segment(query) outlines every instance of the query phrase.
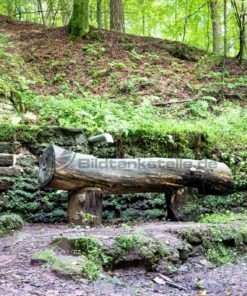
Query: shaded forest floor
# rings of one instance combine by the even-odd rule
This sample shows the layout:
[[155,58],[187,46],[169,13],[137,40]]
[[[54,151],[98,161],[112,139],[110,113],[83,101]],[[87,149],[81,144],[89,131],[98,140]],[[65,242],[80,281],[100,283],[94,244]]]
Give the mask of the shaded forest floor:
[[137,225],[131,228],[121,227],[103,227],[94,229],[76,228],[60,225],[26,225],[24,229],[12,235],[8,235],[0,239],[0,294],[4,296],[21,295],[25,296],[32,295],[52,296],[57,295],[104,295],[108,296],[127,295],[204,295],[239,295],[243,296],[246,295],[247,285],[246,281],[247,271],[247,262],[242,258],[236,265],[229,264],[219,267],[210,263],[202,256],[197,256],[195,251],[194,255],[183,262],[175,275],[169,276],[171,280],[188,290],[180,290],[164,283],[155,283],[154,279],[160,275],[154,272],[147,272],[139,266],[115,270],[109,273],[104,273],[99,280],[93,283],[81,278],[74,280],[61,277],[53,273],[48,267],[31,266],[30,263],[31,258],[36,251],[47,249],[52,241],[55,237],[66,237],[73,238],[83,236],[91,236],[107,241],[120,234],[129,234],[137,233],[141,230],[146,232],[149,236],[157,239],[163,243],[169,244],[172,248],[177,249],[182,243],[181,234],[193,230],[200,230],[206,229],[208,225],[189,223],[148,223],[150,224]]

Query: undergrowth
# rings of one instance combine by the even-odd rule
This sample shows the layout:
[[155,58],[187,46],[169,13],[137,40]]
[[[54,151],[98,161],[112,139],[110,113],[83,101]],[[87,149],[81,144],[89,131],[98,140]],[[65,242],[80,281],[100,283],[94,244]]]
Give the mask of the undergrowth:
[[[199,230],[190,230],[186,232],[182,237],[193,246],[193,245],[197,246],[200,245],[202,253],[207,257],[210,261],[220,265],[232,262],[236,262],[238,255],[246,253],[247,237],[247,229],[244,223],[233,226],[228,225],[224,226],[219,225],[208,227],[208,229],[203,231]],[[230,217],[232,217],[232,214],[228,214],[228,218],[226,215],[222,217],[218,216],[217,219],[215,216],[211,216],[211,220],[208,216],[201,220],[204,222],[211,223],[213,218],[215,223],[226,223],[230,222]]]
[[21,229],[24,224],[24,222],[20,216],[16,214],[12,214],[8,213],[0,216],[0,237],[5,234],[10,232],[14,230]]

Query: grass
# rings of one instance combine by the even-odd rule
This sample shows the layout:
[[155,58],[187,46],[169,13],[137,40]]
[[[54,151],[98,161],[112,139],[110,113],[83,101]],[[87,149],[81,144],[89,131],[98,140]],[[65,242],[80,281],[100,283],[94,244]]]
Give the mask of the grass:
[[221,213],[207,214],[202,217],[199,221],[199,222],[204,223],[224,224],[229,224],[229,223],[241,221],[242,222],[247,221],[247,213],[246,211],[242,213],[235,213],[228,211],[225,213]]

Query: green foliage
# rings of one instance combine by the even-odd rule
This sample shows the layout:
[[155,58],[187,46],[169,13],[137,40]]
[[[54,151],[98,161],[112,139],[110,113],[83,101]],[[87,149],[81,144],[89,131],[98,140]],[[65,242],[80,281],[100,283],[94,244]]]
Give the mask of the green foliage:
[[[26,143],[35,142],[34,146],[41,142],[47,143],[41,133],[48,132],[48,125],[83,128],[88,136],[93,134],[107,131],[112,133],[117,141],[121,142],[122,148],[111,146],[96,146],[91,148],[92,154],[105,157],[115,157],[120,154],[129,157],[147,156],[197,158],[211,158],[228,163],[234,174],[236,191],[247,189],[247,157],[246,150],[247,140],[246,136],[247,122],[246,106],[241,93],[246,86],[246,76],[233,77],[231,71],[225,71],[225,81],[222,85],[219,66],[221,61],[218,56],[208,55],[202,57],[196,67],[196,77],[207,80],[198,82],[190,79],[187,84],[195,101],[185,104],[172,104],[163,108],[152,106],[157,103],[162,105],[165,96],[164,87],[160,90],[160,81],[171,80],[173,86],[169,90],[169,99],[178,96],[178,88],[176,83],[183,83],[183,73],[190,69],[175,50],[181,45],[178,43],[157,41],[157,51],[152,45],[152,39],[144,44],[142,39],[132,39],[132,37],[119,36],[113,50],[127,49],[122,53],[123,59],[114,56],[115,61],[111,61],[113,55],[108,56],[107,38],[103,34],[95,32],[82,42],[75,45],[81,50],[80,54],[87,63],[84,73],[92,76],[88,84],[83,81],[69,81],[65,58],[56,60],[53,58],[46,63],[53,69],[60,65],[59,71],[49,72],[52,76],[47,85],[51,88],[58,86],[53,96],[38,94],[30,89],[39,89],[39,82],[44,83],[43,77],[16,53],[9,35],[0,34],[0,96],[14,103],[16,114],[7,118],[0,117],[0,140],[11,141],[18,139]],[[24,214],[28,221],[54,222],[66,220],[66,196],[63,192],[57,195],[51,192],[36,194],[38,190],[37,183],[29,181],[29,173],[16,179],[14,187],[5,197],[5,210],[14,211]],[[164,199],[160,197],[151,198],[147,195],[132,199],[128,196],[106,197],[104,215],[106,219],[119,218],[124,220],[163,218]],[[233,207],[243,207],[245,202],[240,193],[225,198],[217,197],[205,197],[202,204],[210,213],[219,209],[229,209]],[[233,90],[242,102],[216,102],[222,86],[229,90]],[[106,80],[113,89],[106,96],[98,96],[91,93],[107,93],[100,82]],[[77,71],[76,65],[79,61],[77,56],[69,56],[70,65]],[[194,212],[198,209],[196,204],[188,204],[184,210],[188,212]],[[190,43],[199,44],[189,32],[185,39]],[[141,4],[146,14],[150,14],[149,3]],[[171,4],[159,4],[159,8],[164,6],[174,12]],[[173,37],[179,40],[179,30],[174,30]],[[169,33],[164,27],[159,34],[165,36]],[[146,34],[151,34],[155,27],[153,23]],[[189,3],[191,10],[198,8],[195,3]],[[192,48],[180,46],[185,50],[193,52]],[[196,24],[194,17],[189,23]],[[36,59],[35,53],[31,52],[32,58]],[[202,139],[198,147],[198,136]],[[37,123],[38,126],[26,127]],[[101,91],[94,91],[98,86]],[[137,15],[143,11],[137,10]],[[105,37],[105,46],[102,41]],[[41,71],[45,70],[42,64]],[[32,171],[31,175],[34,180],[34,175]],[[62,202],[60,207],[59,196]],[[129,207],[125,206],[128,200]],[[128,20],[129,24],[134,20]],[[54,133],[50,138],[54,138]]]
[[216,196],[210,195],[206,196],[202,199],[199,201],[201,206],[206,209],[208,213],[224,213],[231,210],[235,208],[244,208],[247,206],[247,202],[246,193],[244,192],[238,192],[224,196]]
[[106,267],[110,261],[110,257],[106,255],[99,241],[96,239],[89,237],[82,237],[77,239],[71,240],[72,247],[78,255],[79,254],[85,256],[90,260],[96,264],[100,266]]
[[50,264],[54,263],[56,259],[56,257],[55,253],[49,250],[45,251],[39,251],[35,253],[32,257],[32,259],[36,260],[40,260],[46,262],[44,263]]
[[207,251],[207,256],[209,260],[218,264],[223,265],[221,264],[226,264],[232,262],[234,262],[236,259],[237,254],[236,250],[227,248],[223,245],[221,244],[218,244],[210,246]]
[[143,238],[141,236],[135,235],[122,235],[115,238],[115,244],[114,249],[115,253],[115,257],[121,256],[125,256],[135,249],[141,248],[144,244]]
[[97,43],[89,44],[88,44],[83,47],[83,50],[89,53],[93,56],[97,58],[98,59],[102,57],[105,51],[105,49],[101,44],[100,42],[95,42]]
[[164,218],[166,214],[166,203],[164,194],[151,193],[147,193],[143,194],[135,194],[113,195],[105,195],[103,202],[103,218],[108,221],[112,221],[114,219],[119,219],[124,222],[135,220],[146,220],[153,219]]
[[143,57],[144,56],[140,54],[138,53],[137,53],[135,49],[134,49],[129,53],[131,57],[138,61],[140,61]]
[[[106,254],[105,253],[100,242],[96,239],[91,237],[83,237],[75,239],[70,239],[71,248],[75,254],[80,256],[86,263],[83,272],[89,279],[94,279],[98,278],[102,269],[102,268],[106,268],[111,260],[111,257],[110,257]],[[59,238],[58,241],[59,243]]]
[[24,222],[20,216],[16,214],[4,214],[0,216],[0,236],[1,236],[11,231],[19,229],[24,225]]
[[37,164],[33,158],[29,156],[18,159],[18,164],[21,165],[24,170],[22,174],[11,181],[13,184],[12,188],[5,193],[3,200],[0,205],[0,212],[13,212],[21,214],[25,220],[35,222],[62,222],[66,221],[67,215],[66,216],[67,204],[67,193],[60,191],[54,191],[50,190],[44,191],[40,191],[37,179]]
[[146,77],[138,77],[132,76],[130,79],[126,80],[118,86],[118,93],[123,94],[130,94],[135,92],[139,90],[139,91],[144,89],[147,87],[156,85],[156,83],[150,79]]
[[209,105],[207,101],[197,100],[188,103],[188,106],[192,115],[196,117],[203,117],[205,118],[209,116],[209,114],[208,109]]
[[212,67],[217,66],[219,65],[221,61],[221,57],[217,55],[212,55],[206,55],[202,56],[197,64],[196,71],[195,69],[195,74],[196,78],[201,79],[206,75],[208,75],[209,69],[210,71]]
[[225,213],[206,214],[200,218],[200,222],[203,223],[208,223],[225,224],[233,222],[242,221],[246,221],[247,219],[247,214],[246,212],[242,213],[235,213],[228,211]]
[[200,206],[198,200],[194,200],[196,201],[191,201],[187,202],[183,208],[182,209],[183,214],[187,215],[187,216],[192,219],[190,220],[197,221],[197,217],[201,216],[200,215]]
[[114,69],[121,70],[127,68],[127,66],[122,62],[115,60],[117,61],[113,61],[109,64],[111,68],[116,68]]
[[[190,230],[184,234],[184,238],[190,243],[196,245],[200,244],[202,248],[203,253],[207,256],[209,260],[220,265],[235,261],[237,257],[244,249],[247,242],[247,229],[245,224],[239,224],[237,225],[229,226],[227,225],[223,227],[221,226],[213,226],[204,231],[199,230]],[[223,216],[223,221],[226,222],[228,218]],[[219,216],[216,220],[216,223],[219,222]],[[210,222],[212,221],[210,218]]]
[[[25,64],[23,58],[19,55],[12,53],[9,49],[13,46],[8,35],[6,34],[0,34],[0,96],[6,100],[12,102],[12,103],[17,111],[22,111],[23,107],[21,103],[21,93],[27,90],[32,81],[31,80],[32,72],[28,73],[26,69]],[[22,75],[19,74],[22,73]]]
[[114,241],[114,250],[113,259],[125,258],[133,252],[136,252],[143,260],[145,265],[150,265],[154,270],[160,259],[167,255],[171,252],[167,246],[163,245],[158,241],[151,238],[148,238],[141,235],[135,234],[133,235],[121,235],[116,237]]
[[82,218],[83,222],[83,224],[85,224],[86,225],[91,223],[95,221],[96,217],[96,216],[93,215],[85,212],[84,211],[80,211],[75,217],[75,219]]

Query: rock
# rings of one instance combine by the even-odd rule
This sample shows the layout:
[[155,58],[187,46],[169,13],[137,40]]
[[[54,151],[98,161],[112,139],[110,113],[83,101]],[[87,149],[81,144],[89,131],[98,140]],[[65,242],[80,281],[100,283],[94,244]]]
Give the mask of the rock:
[[12,154],[0,154],[0,168],[1,166],[4,167],[13,166],[14,160],[14,155]]
[[206,259],[205,258],[201,260],[200,259],[199,264],[204,267],[209,269],[213,268],[213,264]]
[[153,280],[154,282],[161,285],[165,285],[166,283],[166,281],[159,277],[155,277]]
[[20,142],[13,142],[15,143],[7,142],[0,142],[0,153],[14,153],[18,152],[18,151],[21,147],[22,146]]
[[172,262],[162,260],[158,265],[156,269],[157,271],[158,272],[163,274],[168,275],[174,274],[177,270],[176,264],[175,266]]
[[183,273],[187,273],[189,270],[189,266],[187,264],[183,264],[183,265],[179,267],[177,271]]

